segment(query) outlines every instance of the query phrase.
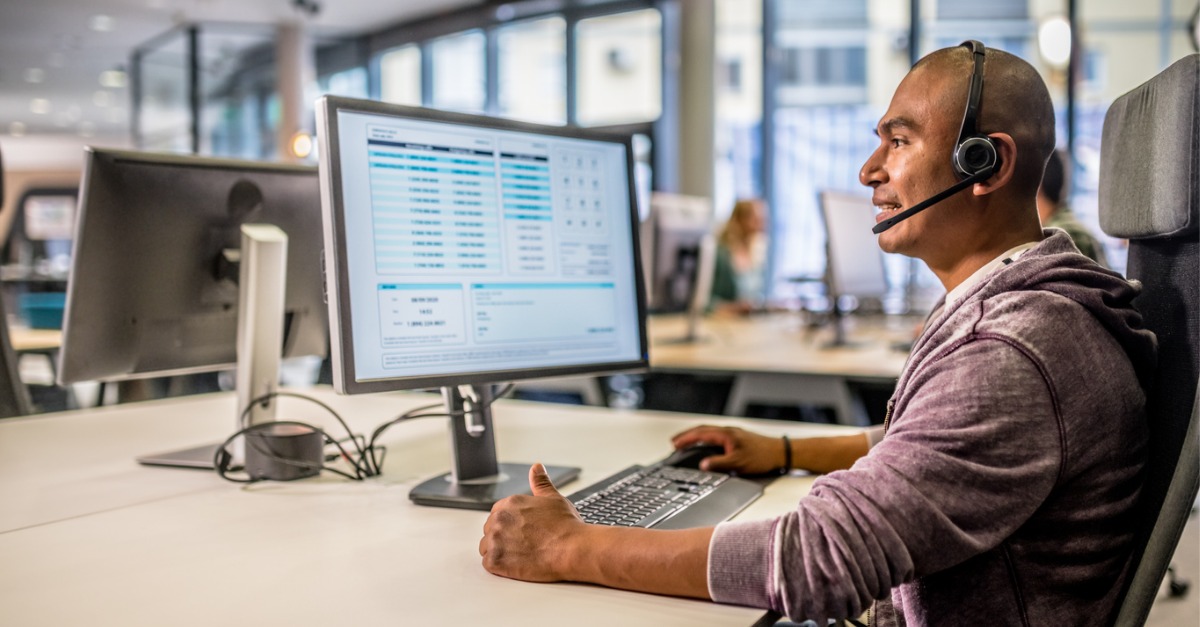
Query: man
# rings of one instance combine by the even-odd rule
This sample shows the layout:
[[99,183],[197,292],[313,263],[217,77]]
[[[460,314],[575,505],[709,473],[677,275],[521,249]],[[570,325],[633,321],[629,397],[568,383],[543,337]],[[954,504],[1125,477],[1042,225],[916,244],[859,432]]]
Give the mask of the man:
[[1065,201],[1065,193],[1067,188],[1066,165],[1067,159],[1061,151],[1055,150],[1051,154],[1046,166],[1042,182],[1036,197],[1038,213],[1042,226],[1046,228],[1059,228],[1066,231],[1081,253],[1105,267],[1109,266],[1102,246],[1083,223],[1079,221]]
[[[1129,305],[1136,288],[1077,253],[1064,232],[1040,230],[1034,198],[1046,159],[1054,146],[1052,105],[1045,85],[1031,65],[1001,51],[987,50],[978,127],[995,145],[1000,163],[989,177],[881,233],[880,248],[921,258],[949,292],[929,319],[889,402],[884,436],[873,447],[865,436],[792,441],[792,456],[799,466],[826,472],[791,512],[770,520],[725,523],[713,529],[662,531],[586,525],[535,465],[529,477],[536,496],[508,498],[494,507],[479,547],[485,569],[499,575],[532,581],[570,580],[775,609],[795,620],[855,617],[869,609],[876,625],[1086,625],[1110,623],[1129,561],[1132,521],[1145,454],[1144,393],[1138,374],[1149,371],[1155,357],[1154,339]],[[877,130],[881,143],[859,173],[885,220],[959,181],[951,163],[973,66],[971,51],[961,47],[937,51],[919,62],[902,82]],[[701,427],[676,436],[676,447],[702,441],[723,445],[725,454],[705,459],[705,467],[752,473],[778,468],[786,462],[780,441],[738,430]]]

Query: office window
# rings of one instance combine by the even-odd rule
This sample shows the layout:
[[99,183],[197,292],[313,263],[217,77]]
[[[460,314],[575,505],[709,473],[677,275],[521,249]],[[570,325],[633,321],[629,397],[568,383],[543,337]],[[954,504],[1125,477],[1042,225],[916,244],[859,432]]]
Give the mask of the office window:
[[158,151],[191,152],[191,113],[189,99],[187,41],[186,36],[179,36],[160,47],[143,55],[140,59],[140,108],[138,112],[139,148]]
[[865,0],[853,0],[831,3],[814,0],[775,1],[777,24],[773,38],[778,50],[778,100],[784,106],[863,103],[867,98],[867,51],[868,17]]
[[566,27],[564,18],[554,17],[504,26],[496,30],[498,56],[498,115],[548,124],[564,124],[566,120]]
[[[908,24],[908,3],[888,3],[868,15],[865,1],[830,3],[769,0],[774,20],[764,25],[769,44],[768,58],[774,61],[768,69],[774,79],[773,110],[768,111],[773,127],[769,147],[772,165],[771,186],[773,294],[777,297],[815,297],[816,283],[792,283],[789,279],[823,277],[826,263],[823,220],[820,213],[819,196],[825,189],[869,196],[869,191],[858,183],[858,171],[879,141],[871,131],[889,103],[893,91],[909,67],[907,47],[895,47],[897,24]],[[892,285],[902,284],[903,260],[896,279]]]
[[[972,20],[989,19],[1010,20],[1027,19],[1029,11],[1029,0],[989,0],[983,3],[976,0],[937,0],[937,18],[941,20]],[[1066,8],[1063,1],[1060,11],[1065,12]]]
[[367,72],[366,67],[356,67],[334,73],[318,80],[319,93],[325,94],[357,98],[369,98]]
[[410,44],[384,52],[379,58],[381,99],[386,102],[409,105],[418,105],[422,104],[421,83],[421,50],[417,44]]
[[716,123],[714,135],[714,209],[717,220],[725,220],[737,198],[763,197],[761,172],[762,162],[761,124],[762,120],[762,20],[761,3],[742,0],[716,0],[716,34],[715,51],[718,75],[716,85]]
[[581,20],[576,29],[577,56],[578,124],[585,126],[611,125],[656,120],[662,112],[662,15],[654,8]]
[[868,17],[866,0],[841,0],[837,2],[829,2],[825,0],[792,0],[776,3],[776,15],[780,25],[786,27],[794,27],[799,26],[828,28],[849,26],[856,27],[866,23]]
[[1124,271],[1127,254],[1126,242],[1104,236],[1098,226],[1098,202],[1100,141],[1104,116],[1113,100],[1139,85],[1192,51],[1186,40],[1186,24],[1196,3],[1177,0],[1169,2],[1140,3],[1111,0],[1095,0],[1079,3],[1080,42],[1083,52],[1081,79],[1077,92],[1074,153],[1071,190],[1071,206],[1078,218],[1100,238],[1109,261],[1117,271]]
[[476,113],[484,112],[486,99],[485,76],[485,60],[486,38],[482,30],[473,30],[431,41],[430,48],[432,67],[432,91],[431,106],[442,109]]

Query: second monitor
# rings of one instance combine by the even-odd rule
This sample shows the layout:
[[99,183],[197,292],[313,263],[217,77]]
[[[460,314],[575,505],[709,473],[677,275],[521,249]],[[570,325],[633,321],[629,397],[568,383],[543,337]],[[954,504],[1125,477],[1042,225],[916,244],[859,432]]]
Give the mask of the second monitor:
[[[60,383],[121,380],[226,370],[252,356],[238,348],[239,324],[263,317],[259,309],[242,316],[241,280],[242,226],[253,223],[277,226],[289,239],[285,286],[268,285],[283,292],[282,314],[266,323],[283,327],[282,340],[261,348],[258,359],[325,354],[327,327],[321,289],[319,200],[315,168],[310,167],[92,148],[86,153],[64,321],[62,353],[58,376]],[[208,446],[141,459],[142,463],[211,467],[216,446]],[[239,371],[239,393],[243,399],[259,395],[262,385],[246,386]]]

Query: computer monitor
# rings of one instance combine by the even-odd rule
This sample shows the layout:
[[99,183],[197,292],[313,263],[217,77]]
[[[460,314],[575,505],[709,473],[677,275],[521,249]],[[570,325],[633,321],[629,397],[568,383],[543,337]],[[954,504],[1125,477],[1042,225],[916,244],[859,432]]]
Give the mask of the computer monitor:
[[888,293],[888,285],[883,254],[871,229],[876,211],[869,197],[850,193],[827,190],[821,193],[821,206],[826,232],[826,246],[827,260],[826,281],[831,310],[835,317],[835,344],[846,344],[843,316],[846,309],[842,301],[847,297],[882,300]]
[[[312,167],[90,148],[86,150],[64,320],[59,382],[112,381],[230,369],[252,358],[253,364],[278,362],[279,357],[325,355],[328,339],[326,309],[323,301],[320,250],[322,240],[317,171]],[[257,257],[242,249],[244,225],[274,225],[286,235],[285,281],[248,284],[244,272]],[[238,374],[239,416],[261,385],[273,385],[277,378],[248,389],[243,383],[250,367],[241,367]],[[212,447],[200,447],[183,456],[181,465],[212,467]],[[283,287],[282,314],[270,315],[266,299]],[[249,289],[253,307],[240,292]],[[277,329],[278,342],[270,339],[270,329]],[[252,349],[254,340],[270,340]],[[263,412],[274,409],[273,402],[262,407]],[[253,335],[265,325],[269,332]]]
[[9,264],[4,271],[7,276],[36,281],[65,281],[69,266],[69,256],[73,232],[78,192],[77,188],[56,188],[34,188],[24,191],[17,202],[9,230],[9,236],[4,245],[4,262]]
[[[659,192],[654,192],[651,197],[650,215],[641,226],[642,255],[646,262],[647,299],[651,311],[658,313],[676,313],[688,311],[698,296],[704,299],[703,306],[707,306],[707,294],[698,295],[695,289],[705,277],[696,271],[705,265],[699,264],[701,245],[712,233],[712,209],[708,198]],[[711,291],[711,270],[708,282]]]
[[[648,357],[638,244],[632,149],[628,137],[335,97],[320,99],[317,111],[334,386],[338,392],[351,393],[441,387],[451,414],[454,471],[413,488],[409,498],[420,504],[482,509],[508,494],[527,492],[527,464],[498,464],[490,420],[491,384],[534,378],[628,371],[647,367]],[[573,479],[578,468],[550,467],[555,484]]]

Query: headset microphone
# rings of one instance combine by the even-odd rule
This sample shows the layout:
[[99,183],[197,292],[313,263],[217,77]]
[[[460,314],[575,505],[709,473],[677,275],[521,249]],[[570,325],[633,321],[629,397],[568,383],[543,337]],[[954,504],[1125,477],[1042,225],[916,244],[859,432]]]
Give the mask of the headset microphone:
[[879,234],[920,212],[976,183],[984,181],[992,176],[995,168],[988,168],[972,175],[937,194],[903,211],[897,215],[882,221],[873,226],[872,230],[873,234]]
[[968,97],[959,136],[952,157],[952,163],[957,174],[965,178],[947,189],[875,225],[872,229],[873,234],[880,234],[906,219],[963,190],[972,185],[986,180],[992,176],[1000,164],[998,152],[992,139],[976,130],[983,84],[984,44],[970,39],[960,45],[971,50],[974,68],[969,87]]

